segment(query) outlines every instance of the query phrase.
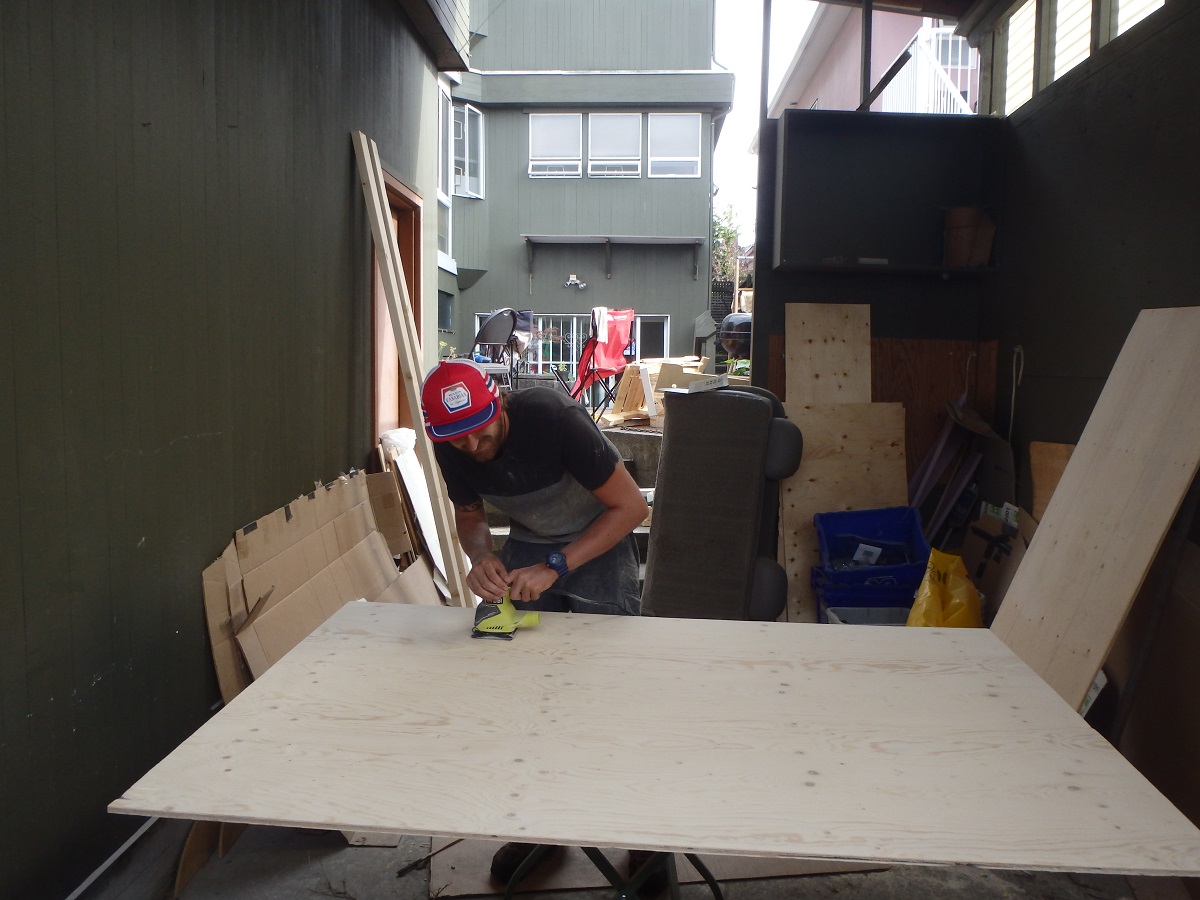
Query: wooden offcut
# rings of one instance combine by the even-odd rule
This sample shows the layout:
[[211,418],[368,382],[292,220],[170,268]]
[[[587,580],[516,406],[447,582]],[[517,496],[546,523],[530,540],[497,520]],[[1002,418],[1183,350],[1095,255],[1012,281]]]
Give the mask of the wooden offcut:
[[1067,444],[1031,441],[1029,445],[1032,501],[1031,511],[1035,519],[1040,521],[1058,484],[1076,445]]
[[1078,709],[1106,656],[1200,465],[1200,307],[1142,310],[1134,324],[992,625],[992,629],[1072,706]]
[[1164,875],[1200,875],[1200,831],[988,629],[881,628],[549,613],[509,642],[471,640],[472,610],[453,607],[351,602],[343,608],[110,805],[111,812],[374,832],[726,855]]
[[871,334],[870,305],[864,304],[789,303],[785,309],[786,355],[786,400],[794,404],[823,403],[865,403],[871,401]]
[[904,435],[904,409],[899,403],[849,403],[797,404],[790,400],[784,404],[789,419],[797,424],[804,437],[804,452],[799,470],[780,484],[780,529],[781,561],[788,576],[787,620],[795,622],[816,622],[818,617],[817,603],[809,579],[810,568],[819,563],[819,550],[812,515],[823,512],[879,508],[907,505],[907,483]]

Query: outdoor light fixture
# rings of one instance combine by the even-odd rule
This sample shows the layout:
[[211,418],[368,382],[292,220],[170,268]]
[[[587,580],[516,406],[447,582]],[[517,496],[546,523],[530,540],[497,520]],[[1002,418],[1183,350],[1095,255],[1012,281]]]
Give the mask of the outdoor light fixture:
[[570,274],[568,280],[564,283],[564,287],[576,287],[582,290],[586,288],[586,283],[579,280],[575,274]]

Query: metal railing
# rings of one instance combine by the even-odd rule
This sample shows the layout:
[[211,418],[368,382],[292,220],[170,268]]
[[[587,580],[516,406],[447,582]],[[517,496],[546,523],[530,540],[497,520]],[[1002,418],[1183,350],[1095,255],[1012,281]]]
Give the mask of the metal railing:
[[591,314],[560,314],[556,315],[538,315],[534,317],[533,328],[527,345],[521,355],[520,371],[532,374],[550,374],[556,370],[568,385],[573,384],[576,376],[578,359],[584,344],[591,331]]
[[[591,333],[591,314],[550,314],[534,316],[532,329],[528,336],[518,333],[524,343],[519,352],[518,373],[548,375],[556,371],[568,385],[573,384],[577,373],[577,365],[584,343]],[[482,323],[490,313],[476,313],[476,332]]]
[[911,58],[880,95],[883,110],[889,112],[955,114],[973,114],[978,82],[978,53],[961,37],[953,34],[953,28],[928,26],[920,29],[910,45]]

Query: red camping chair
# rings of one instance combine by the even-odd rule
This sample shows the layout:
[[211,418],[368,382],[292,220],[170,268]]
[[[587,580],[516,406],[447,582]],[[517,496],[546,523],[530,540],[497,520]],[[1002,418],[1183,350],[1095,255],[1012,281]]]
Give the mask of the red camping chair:
[[616,310],[597,307],[592,310],[591,333],[584,343],[577,367],[577,377],[569,392],[574,399],[583,402],[584,393],[594,385],[599,385],[600,396],[596,396],[590,407],[595,417],[615,401],[615,387],[609,384],[608,379],[621,373],[627,364],[624,354],[630,343],[635,314],[633,309]]

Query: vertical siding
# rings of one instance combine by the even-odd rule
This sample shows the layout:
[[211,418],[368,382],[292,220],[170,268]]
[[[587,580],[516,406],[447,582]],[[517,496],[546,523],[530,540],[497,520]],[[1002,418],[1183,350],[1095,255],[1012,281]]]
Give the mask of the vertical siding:
[[542,0],[489,0],[489,12],[480,26],[488,36],[472,50],[471,67],[482,70],[559,70],[710,69],[713,55],[713,12],[710,0]]
[[0,762],[9,830],[0,862],[0,896],[65,896],[138,824],[103,812],[107,803],[203,720],[215,698],[201,605],[200,574],[239,526],[368,458],[370,435],[370,245],[349,133],[359,127],[377,139],[386,164],[407,184],[431,196],[433,155],[417,148],[429,115],[435,73],[397,8],[367,0],[233,3],[216,0],[7,0],[0,8],[0,296],[5,338],[0,358],[0,449],[8,485],[0,493]]

